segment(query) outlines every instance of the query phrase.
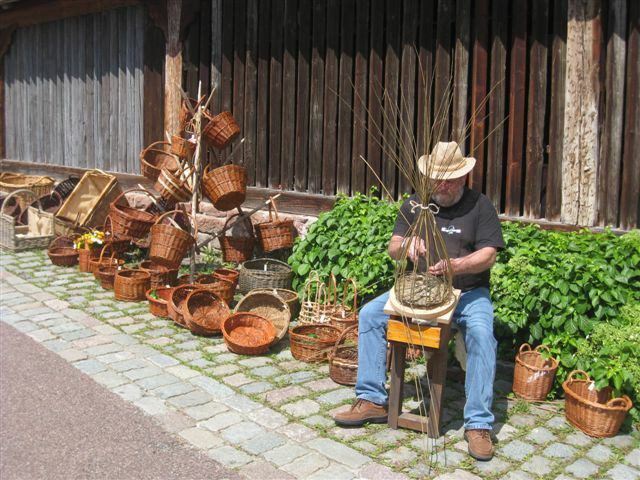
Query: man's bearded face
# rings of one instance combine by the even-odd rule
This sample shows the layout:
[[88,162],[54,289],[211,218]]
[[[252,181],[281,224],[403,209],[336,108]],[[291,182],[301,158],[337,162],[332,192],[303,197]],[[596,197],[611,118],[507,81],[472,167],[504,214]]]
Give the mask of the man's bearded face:
[[461,199],[464,192],[464,187],[466,179],[466,175],[462,177],[455,179],[440,181],[438,186],[432,197],[437,204],[443,207],[449,207],[456,204]]

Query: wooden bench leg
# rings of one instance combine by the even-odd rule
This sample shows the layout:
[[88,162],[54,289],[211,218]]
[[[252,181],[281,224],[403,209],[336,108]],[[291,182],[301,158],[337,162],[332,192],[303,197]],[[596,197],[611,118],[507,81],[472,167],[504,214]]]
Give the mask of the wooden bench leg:
[[432,375],[430,379],[430,384],[431,388],[430,395],[430,404],[428,422],[427,433],[430,438],[439,438],[440,434],[440,427],[442,403],[446,379],[448,354],[448,342],[450,335],[450,328],[443,328],[442,333],[441,346],[433,355],[430,360],[433,366]]
[[389,428],[398,429],[398,420],[402,410],[402,405],[405,365],[406,344],[395,342],[391,342],[391,363],[390,384],[388,422]]

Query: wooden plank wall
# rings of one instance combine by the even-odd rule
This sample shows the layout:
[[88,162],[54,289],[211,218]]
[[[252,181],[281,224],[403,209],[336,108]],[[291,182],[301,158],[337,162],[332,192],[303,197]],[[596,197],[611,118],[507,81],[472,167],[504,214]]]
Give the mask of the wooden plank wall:
[[10,47],[4,58],[5,114],[6,157],[31,162],[134,173],[139,173],[138,155],[143,145],[143,87],[145,15],[143,7],[137,6],[116,9],[97,14],[74,17],[17,29]]

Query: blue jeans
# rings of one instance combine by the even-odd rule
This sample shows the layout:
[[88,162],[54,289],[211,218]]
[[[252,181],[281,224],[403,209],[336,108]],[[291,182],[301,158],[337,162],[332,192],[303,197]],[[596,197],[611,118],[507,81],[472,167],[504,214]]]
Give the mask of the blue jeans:
[[[488,289],[483,287],[474,289],[463,293],[454,313],[453,320],[463,334],[467,353],[467,365],[465,385],[466,401],[464,409],[464,429],[491,429],[494,421],[494,416],[491,411],[496,364],[497,343],[493,334],[493,309]],[[386,375],[387,327],[389,316],[382,311],[389,296],[388,292],[367,303],[361,310],[359,317],[359,342],[358,346],[359,362],[356,390],[356,397],[381,405],[387,405],[388,395],[385,388]]]

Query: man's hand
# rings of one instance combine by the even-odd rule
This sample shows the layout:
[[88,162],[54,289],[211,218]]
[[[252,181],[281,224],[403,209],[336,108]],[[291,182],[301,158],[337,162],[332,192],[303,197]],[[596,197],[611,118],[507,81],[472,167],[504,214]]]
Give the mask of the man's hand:
[[[434,265],[430,266],[428,271],[431,275],[438,276],[444,275],[447,271],[448,269],[448,265],[446,261],[445,260],[441,260]],[[453,272],[453,259],[451,261],[452,263],[451,267]]]
[[407,251],[407,256],[413,263],[417,263],[419,257],[423,257],[426,256],[426,245],[424,240],[418,237],[414,236],[405,240],[408,242]]

